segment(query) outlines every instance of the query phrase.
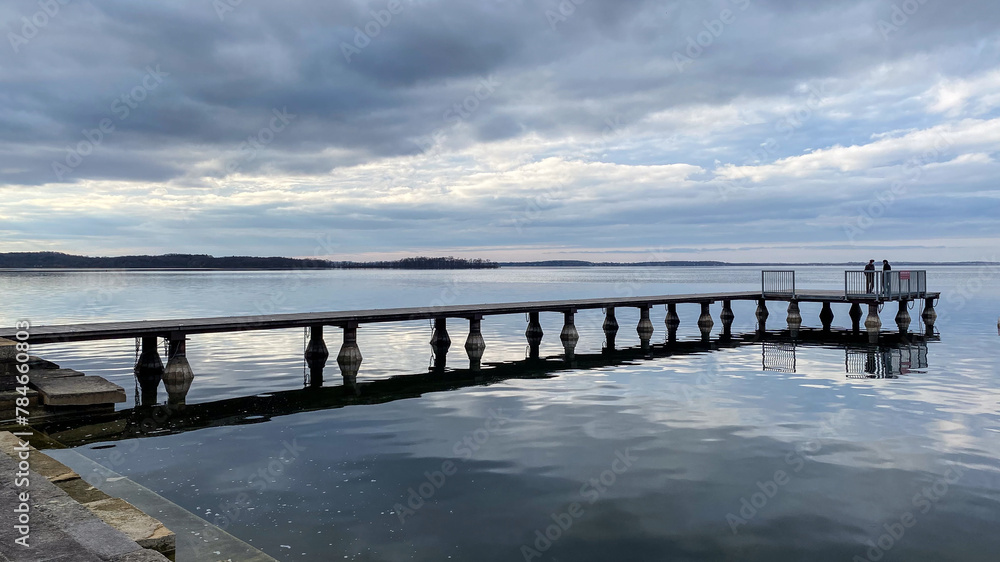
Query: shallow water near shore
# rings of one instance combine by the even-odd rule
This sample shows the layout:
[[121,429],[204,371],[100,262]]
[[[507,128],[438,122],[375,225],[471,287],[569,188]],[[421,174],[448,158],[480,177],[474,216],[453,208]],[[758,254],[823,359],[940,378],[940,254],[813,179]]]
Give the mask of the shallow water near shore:
[[[487,317],[483,322],[486,368],[479,380],[464,375],[446,388],[428,381],[431,327],[426,321],[362,326],[358,334],[363,361],[356,394],[332,395],[319,406],[257,412],[239,397],[276,396],[305,387],[302,330],[190,336],[187,354],[196,377],[185,399],[189,409],[223,410],[222,399],[247,411],[184,431],[152,431],[128,440],[89,439],[74,450],[151,489],[280,560],[853,560],[994,560],[1000,541],[1000,364],[996,323],[1000,308],[1000,270],[986,267],[928,267],[928,289],[942,292],[936,338],[878,348],[781,339],[681,353],[631,354],[624,359],[533,371],[525,360],[524,317]],[[761,286],[758,268],[514,268],[468,271],[167,272],[0,272],[0,325],[23,319],[48,324],[535,300],[753,290]],[[69,368],[103,376],[127,388],[130,401],[117,409],[131,412],[137,401],[133,376],[134,341],[41,345],[36,353]],[[581,311],[577,318],[580,356],[600,356],[602,311]],[[797,286],[821,289],[843,288],[842,267],[798,267]],[[559,357],[562,315],[542,313],[542,357]],[[450,320],[449,367],[465,370],[466,321]],[[637,345],[638,310],[619,309],[619,347]],[[735,302],[734,334],[754,333],[754,303]],[[680,305],[681,340],[698,340],[696,305]],[[665,340],[663,307],[653,310],[654,344]],[[802,304],[804,326],[819,327],[819,306]],[[332,358],[323,381],[332,394],[342,382]],[[784,327],[784,305],[770,303],[773,328]],[[847,305],[834,305],[835,326],[848,326]],[[340,333],[330,328],[325,339],[335,357]],[[885,329],[893,325],[894,305],[881,312]],[[711,309],[719,331],[718,303]]]

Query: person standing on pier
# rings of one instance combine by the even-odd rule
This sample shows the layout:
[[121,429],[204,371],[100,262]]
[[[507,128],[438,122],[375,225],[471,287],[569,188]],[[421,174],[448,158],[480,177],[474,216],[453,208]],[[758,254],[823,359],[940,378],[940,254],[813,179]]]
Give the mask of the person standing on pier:
[[870,260],[863,270],[865,270],[866,286],[866,292],[871,293],[874,287],[874,278],[875,264],[874,259],[870,259]]
[[891,286],[890,275],[887,274],[892,269],[888,261],[884,259],[882,263],[882,273],[883,293],[886,294],[890,292]]

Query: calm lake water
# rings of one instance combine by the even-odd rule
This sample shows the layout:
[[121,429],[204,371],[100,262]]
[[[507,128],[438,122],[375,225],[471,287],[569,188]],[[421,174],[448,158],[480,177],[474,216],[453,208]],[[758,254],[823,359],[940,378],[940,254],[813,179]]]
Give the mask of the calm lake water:
[[[235,414],[188,431],[155,431],[128,441],[93,439],[75,450],[157,492],[280,560],[907,560],[996,560],[1000,545],[1000,345],[1000,269],[980,267],[928,268],[928,289],[942,292],[936,338],[926,343],[879,348],[767,341],[701,352],[591,361],[589,368],[534,369],[527,363],[523,316],[486,317],[484,368],[481,378],[429,376],[431,325],[421,322],[361,326],[358,339],[364,358],[355,392],[345,392],[332,357],[323,390],[304,390],[303,330],[191,336],[187,354],[196,377],[186,398],[188,411],[222,411],[208,402],[259,395],[257,402],[226,401]],[[0,325],[23,319],[39,324],[619,296],[759,289],[758,268],[721,268],[577,268],[428,272],[377,271],[264,272],[0,272]],[[105,377],[129,389],[124,411],[134,408],[134,341],[42,346],[38,353],[64,366]],[[602,311],[583,311],[577,316],[580,355],[599,354],[603,343]],[[843,268],[799,267],[797,285],[806,288],[843,289]],[[542,354],[559,360],[561,315],[542,313]],[[464,370],[467,322],[452,320],[449,366]],[[619,347],[636,346],[637,310],[619,309]],[[697,341],[697,305],[680,305],[681,340]],[[753,303],[736,302],[734,334],[754,332]],[[654,344],[665,340],[663,307],[653,310]],[[804,326],[818,327],[819,305],[802,304]],[[770,328],[784,328],[785,306],[772,302]],[[295,390],[290,399],[263,414],[253,408]],[[835,326],[850,326],[846,305],[834,305]],[[329,328],[326,339],[333,357],[339,348],[340,330]],[[894,305],[881,313],[885,329],[893,328]],[[711,309],[719,333],[718,304]]]

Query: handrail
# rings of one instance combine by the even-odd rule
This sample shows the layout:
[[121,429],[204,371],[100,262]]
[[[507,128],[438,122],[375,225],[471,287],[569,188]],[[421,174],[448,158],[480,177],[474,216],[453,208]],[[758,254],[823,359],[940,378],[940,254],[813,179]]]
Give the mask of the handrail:
[[789,296],[794,297],[795,293],[795,270],[762,270],[761,275],[761,290],[762,296]]
[[892,270],[888,271],[872,270],[846,270],[845,275],[845,298],[867,298],[876,297],[883,300],[924,298],[926,294],[926,270]]

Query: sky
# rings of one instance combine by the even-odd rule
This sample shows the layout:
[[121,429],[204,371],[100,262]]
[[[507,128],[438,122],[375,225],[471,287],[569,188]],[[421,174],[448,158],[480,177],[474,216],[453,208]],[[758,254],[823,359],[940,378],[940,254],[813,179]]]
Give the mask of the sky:
[[708,260],[742,261],[997,260],[1000,229],[1000,5],[994,0],[711,0],[707,1],[581,0],[292,0],[281,2],[254,0],[9,0],[0,5],[0,251],[55,251],[91,255],[180,253],[377,259],[433,254],[508,260],[584,259],[594,261]]

